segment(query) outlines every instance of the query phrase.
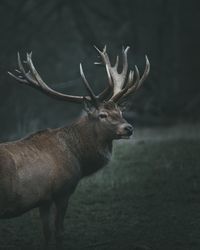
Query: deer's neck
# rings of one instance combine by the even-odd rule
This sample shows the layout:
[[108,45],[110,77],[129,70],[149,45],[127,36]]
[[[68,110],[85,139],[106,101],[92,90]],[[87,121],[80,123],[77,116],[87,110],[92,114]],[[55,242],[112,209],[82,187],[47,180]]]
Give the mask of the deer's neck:
[[80,118],[80,120],[69,127],[63,128],[63,132],[65,137],[65,142],[67,147],[70,147],[70,149],[73,153],[79,160],[81,167],[83,176],[89,175],[95,172],[107,164],[110,159],[112,151],[112,140],[109,135],[102,131],[98,128],[98,124],[89,121],[87,117]]

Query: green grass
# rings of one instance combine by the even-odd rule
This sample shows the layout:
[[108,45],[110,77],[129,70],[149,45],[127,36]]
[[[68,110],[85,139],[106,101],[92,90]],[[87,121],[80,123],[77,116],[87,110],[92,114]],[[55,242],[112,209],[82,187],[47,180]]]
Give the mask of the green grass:
[[[80,250],[84,249],[101,250],[121,249],[126,250],[200,250],[200,139],[189,139],[171,138],[167,140],[156,140],[126,141],[116,144],[114,150],[114,155],[111,163],[101,171],[89,178],[82,180],[73,196],[71,198],[69,208],[65,220],[66,231],[65,232],[65,247],[69,250]],[[0,249],[6,250],[9,249],[41,249],[41,238],[40,224],[37,211],[33,211],[18,218],[10,220],[2,220],[0,224]]]

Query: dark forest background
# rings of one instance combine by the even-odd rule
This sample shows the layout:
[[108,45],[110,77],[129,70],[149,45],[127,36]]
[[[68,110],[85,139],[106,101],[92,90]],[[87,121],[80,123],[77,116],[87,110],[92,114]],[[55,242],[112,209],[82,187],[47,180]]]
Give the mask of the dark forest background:
[[[79,71],[79,62],[83,63],[85,74],[98,94],[107,84],[105,69],[94,65],[98,55],[92,45],[102,48],[106,43],[114,61],[116,55],[121,53],[122,46],[130,45],[129,62],[131,69],[136,63],[142,73],[145,65],[145,54],[148,55],[151,65],[150,75],[138,92],[128,99],[128,107],[124,114],[136,128],[133,140],[120,140],[114,143],[113,155],[111,163],[92,177],[81,181],[71,199],[65,221],[64,245],[66,249],[75,250],[125,250],[200,250],[200,244],[200,170],[200,128],[199,124],[200,90],[199,74],[200,70],[200,5],[199,1],[173,0],[55,0],[0,0],[0,142],[15,139],[43,128],[63,126],[81,115],[82,105],[57,101],[27,86],[18,83],[8,75],[8,71],[14,72],[17,65],[17,50],[25,60],[26,52],[33,51],[33,62],[44,80],[54,89],[69,94],[85,94]],[[37,209],[11,220],[0,220],[0,250],[28,250],[42,249],[42,236]]]
[[42,77],[52,88],[67,93],[80,94],[84,93],[79,72],[79,62],[83,63],[87,77],[93,85],[97,94],[107,84],[105,70],[92,64],[97,58],[97,54],[92,45],[102,48],[106,43],[111,54],[115,58],[116,53],[120,53],[122,45],[130,45],[129,62],[132,68],[136,63],[142,72],[145,64],[144,56],[147,54],[151,63],[151,71],[149,77],[138,93],[129,99],[129,106],[126,115],[137,123],[145,125],[170,124],[176,122],[195,122],[199,120],[200,93],[199,72],[199,57],[200,47],[199,24],[198,19],[200,12],[198,1],[175,0],[106,0],[100,1],[84,0],[68,0],[46,1],[24,0],[13,1],[9,0],[0,0],[0,95],[0,138],[5,139],[20,136],[40,128],[49,127],[55,127],[64,124],[78,116],[81,111],[80,105],[55,101],[28,87],[19,84],[7,74],[7,71],[13,71],[17,64],[17,50],[25,57],[26,52],[33,51],[33,60]]

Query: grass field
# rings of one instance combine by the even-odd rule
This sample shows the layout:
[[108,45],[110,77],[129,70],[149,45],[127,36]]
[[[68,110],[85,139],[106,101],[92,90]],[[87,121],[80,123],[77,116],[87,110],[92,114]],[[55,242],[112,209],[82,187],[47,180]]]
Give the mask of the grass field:
[[[199,126],[178,126],[169,129],[163,128],[138,130],[135,140],[121,141],[115,144],[112,162],[101,171],[89,178],[82,180],[71,199],[68,212],[65,221],[65,245],[67,250],[110,250],[114,249],[133,250],[200,250],[200,130]],[[18,218],[10,220],[2,220],[0,224],[0,249],[27,249],[32,250],[41,249],[41,235],[40,224],[37,211],[35,210]]]

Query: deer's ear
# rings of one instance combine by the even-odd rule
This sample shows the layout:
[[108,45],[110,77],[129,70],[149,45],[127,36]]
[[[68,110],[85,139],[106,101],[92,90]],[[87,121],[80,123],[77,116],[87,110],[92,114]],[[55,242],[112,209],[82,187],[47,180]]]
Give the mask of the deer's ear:
[[129,108],[130,107],[130,103],[126,100],[124,100],[118,104],[119,107],[122,112]]
[[85,97],[83,102],[84,106],[84,110],[87,112],[88,116],[92,116],[94,109],[95,108],[90,101],[86,98]]
[[91,109],[89,103],[89,102],[84,96],[83,103],[84,107],[82,108],[88,113],[89,113]]
[[123,112],[127,109],[127,105],[125,104],[120,105],[119,107],[121,111],[122,112]]

